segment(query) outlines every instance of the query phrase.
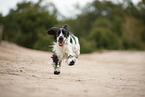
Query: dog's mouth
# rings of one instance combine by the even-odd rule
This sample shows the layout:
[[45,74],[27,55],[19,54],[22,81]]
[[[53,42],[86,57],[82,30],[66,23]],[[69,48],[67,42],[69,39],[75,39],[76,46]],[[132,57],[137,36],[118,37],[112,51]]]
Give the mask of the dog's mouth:
[[63,41],[59,41],[59,46],[63,46],[64,42]]

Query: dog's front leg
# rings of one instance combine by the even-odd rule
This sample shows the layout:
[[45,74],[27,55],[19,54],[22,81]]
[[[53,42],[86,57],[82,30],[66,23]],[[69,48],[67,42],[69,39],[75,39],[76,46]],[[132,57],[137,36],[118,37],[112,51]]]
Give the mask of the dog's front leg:
[[67,50],[66,50],[68,55],[67,56],[67,61],[66,61],[69,66],[71,66],[75,64],[77,57],[76,59],[76,55],[73,50],[71,45],[70,44],[67,48]]
[[74,55],[68,55],[67,59],[67,63],[69,66],[73,66],[75,64],[76,60],[76,56]]
[[60,75],[61,69],[60,71],[61,67],[61,61],[56,54],[53,54],[52,58],[53,60],[54,65],[55,63],[54,68],[54,74],[58,75],[59,73]]

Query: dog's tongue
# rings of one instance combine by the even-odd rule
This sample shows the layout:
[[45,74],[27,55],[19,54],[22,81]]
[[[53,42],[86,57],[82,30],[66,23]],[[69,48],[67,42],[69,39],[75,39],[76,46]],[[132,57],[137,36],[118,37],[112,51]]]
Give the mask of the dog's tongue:
[[63,44],[63,42],[59,42],[59,45],[62,46]]

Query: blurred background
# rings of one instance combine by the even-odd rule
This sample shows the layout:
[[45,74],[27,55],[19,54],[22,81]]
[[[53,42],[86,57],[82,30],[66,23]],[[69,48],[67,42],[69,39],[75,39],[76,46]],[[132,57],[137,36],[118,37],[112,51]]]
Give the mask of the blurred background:
[[0,4],[0,26],[3,30],[2,39],[8,41],[13,42],[19,45],[29,48],[40,50],[51,51],[50,45],[52,45],[54,40],[53,37],[46,34],[47,29],[54,27],[60,27],[67,23],[71,32],[78,37],[80,42],[81,48],[81,53],[89,53],[102,50],[145,50],[145,0],[30,0],[2,0]]

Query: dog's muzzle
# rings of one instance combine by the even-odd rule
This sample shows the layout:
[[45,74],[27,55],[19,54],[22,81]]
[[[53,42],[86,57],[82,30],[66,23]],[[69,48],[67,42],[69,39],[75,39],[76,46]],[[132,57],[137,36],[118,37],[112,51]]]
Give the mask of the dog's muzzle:
[[63,46],[64,42],[64,38],[61,36],[60,35],[58,42],[59,46]]

